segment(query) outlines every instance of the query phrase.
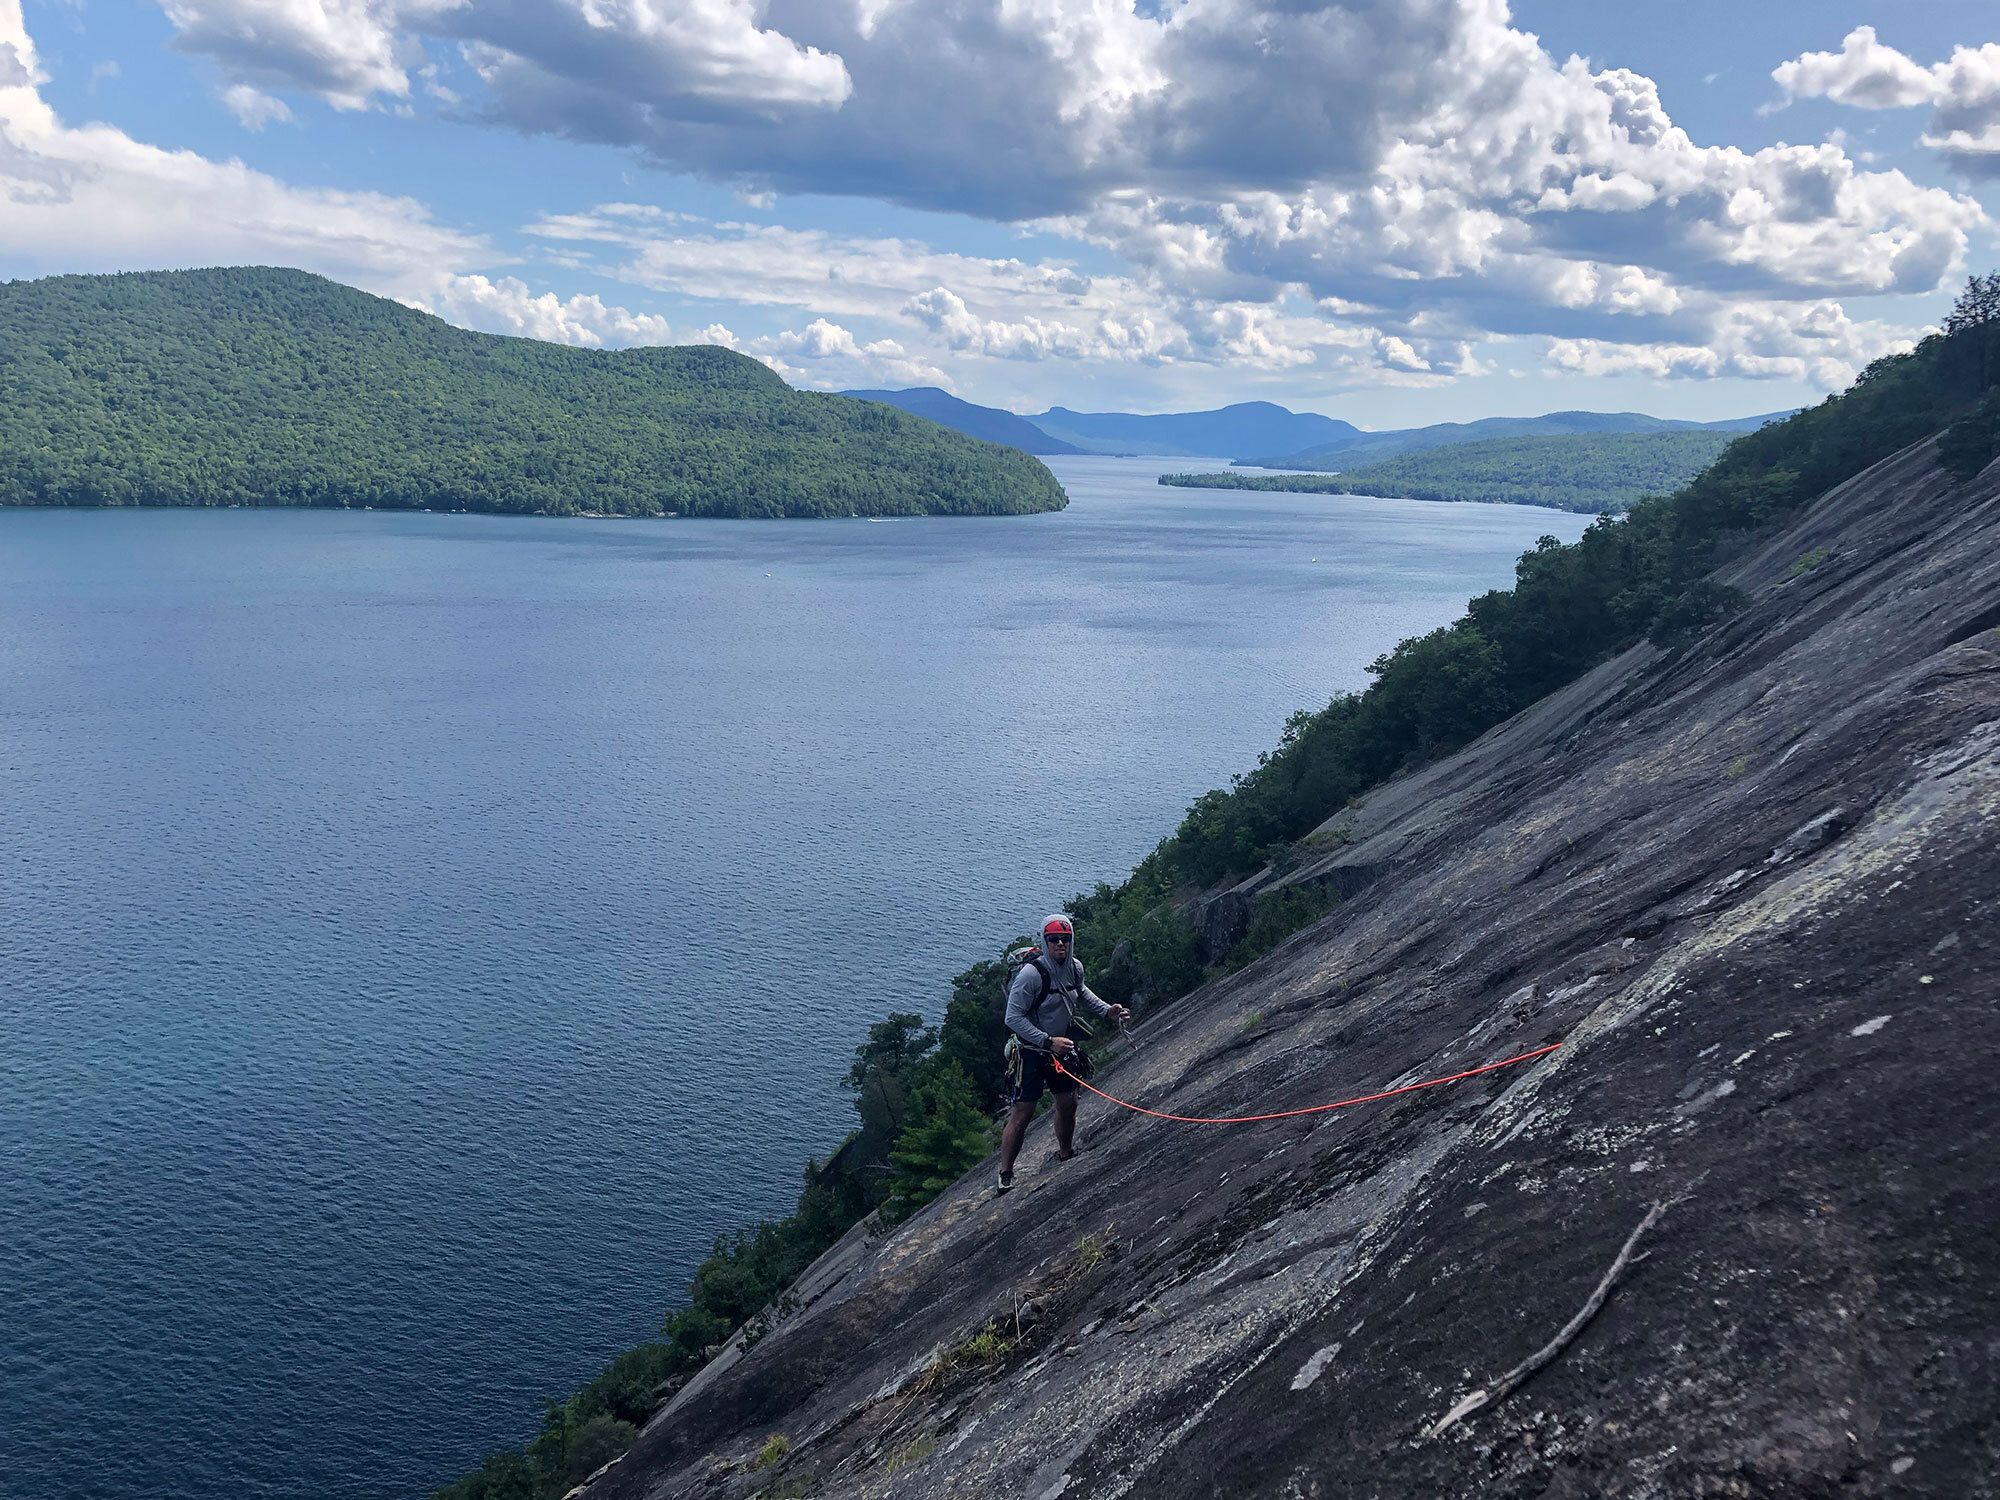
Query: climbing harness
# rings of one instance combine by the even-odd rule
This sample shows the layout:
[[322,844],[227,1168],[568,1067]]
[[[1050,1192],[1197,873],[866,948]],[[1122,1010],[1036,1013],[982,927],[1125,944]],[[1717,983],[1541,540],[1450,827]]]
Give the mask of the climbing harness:
[[1322,1105],[1261,1115],[1216,1118],[1179,1116],[1152,1110],[1105,1093],[1064,1067],[1060,1059],[1050,1057],[1055,1071],[1070,1077],[1083,1088],[1112,1103],[1137,1113],[1168,1121],[1197,1124],[1232,1124],[1261,1122],[1321,1113],[1448,1084],[1546,1055],[1564,1045],[1558,1042],[1495,1062],[1450,1075]]
[[[1031,966],[1039,977],[1041,988],[1034,1002],[1037,1007],[1046,998],[1054,984],[1054,976],[1040,945],[1031,945],[1011,951],[1006,957],[1006,983],[1003,993],[1010,993],[1020,971]],[[1010,1082],[1010,1089],[1018,1088],[1022,1080],[1028,1051],[1052,1057],[1050,1049],[1031,1047],[1010,1031],[1003,1046],[1003,1072]],[[1096,1033],[1076,1013],[1075,998],[1077,987],[1054,987],[1061,998],[1067,1018],[1063,1035],[1080,1026],[1089,1037]],[[1090,1057],[1078,1046],[1083,1077],[1093,1076],[1094,1070]],[[1061,920],[1063,933],[1068,931],[1067,920],[1053,914],[1044,925],[1044,936]]]

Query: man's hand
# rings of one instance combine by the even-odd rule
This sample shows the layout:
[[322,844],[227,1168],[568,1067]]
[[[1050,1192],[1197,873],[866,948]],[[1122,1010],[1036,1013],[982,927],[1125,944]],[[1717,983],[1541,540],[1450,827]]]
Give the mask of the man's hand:
[[1050,1047],[1056,1057],[1066,1057],[1075,1051],[1076,1044],[1068,1037],[1052,1037]]
[[1131,1013],[1127,1007],[1121,1004],[1112,1004],[1106,1012],[1107,1016],[1122,1026],[1130,1019]]

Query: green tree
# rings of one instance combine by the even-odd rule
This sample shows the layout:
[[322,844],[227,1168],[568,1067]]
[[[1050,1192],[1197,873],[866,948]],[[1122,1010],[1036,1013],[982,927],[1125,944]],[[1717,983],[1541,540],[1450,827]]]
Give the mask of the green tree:
[[857,1092],[863,1089],[873,1072],[899,1078],[904,1077],[912,1065],[936,1044],[938,1031],[926,1027],[921,1016],[913,1013],[896,1012],[871,1026],[866,1041],[856,1048],[854,1059],[842,1083],[845,1088]]
[[606,1414],[600,1414],[586,1422],[574,1435],[570,1447],[564,1481],[572,1484],[580,1481],[629,1449],[638,1436],[638,1427]]
[[941,1063],[958,1068],[967,1077],[977,1104],[989,1111],[1000,1106],[1007,1084],[1003,1052],[1009,1032],[1005,1023],[1006,993],[1006,966],[1004,960],[982,960],[955,977],[939,1035],[937,1058]]
[[434,1491],[430,1500],[539,1500],[535,1472],[528,1460],[518,1452],[504,1452],[488,1456],[479,1470],[450,1485]]
[[948,1063],[936,1071],[913,1092],[908,1119],[889,1158],[895,1170],[883,1216],[893,1223],[932,1200],[993,1150],[992,1124],[979,1109],[970,1081],[957,1063]]

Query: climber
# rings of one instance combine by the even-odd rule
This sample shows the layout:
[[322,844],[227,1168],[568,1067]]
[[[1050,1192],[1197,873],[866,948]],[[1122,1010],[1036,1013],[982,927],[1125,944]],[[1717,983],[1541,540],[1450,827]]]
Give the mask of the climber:
[[1072,1059],[1078,1055],[1076,1044],[1069,1034],[1079,1006],[1123,1024],[1131,1014],[1125,1006],[1105,1002],[1085,985],[1082,964],[1073,956],[1074,929],[1068,916],[1055,912],[1042,923],[1040,951],[1021,964],[1008,991],[1005,1023],[1019,1041],[1021,1067],[1010,1097],[1011,1108],[1003,1131],[997,1191],[1004,1194],[1013,1186],[1014,1166],[1025,1131],[1045,1088],[1053,1095],[1058,1161],[1072,1158],[1078,1095],[1076,1080],[1053,1069],[1052,1058]]

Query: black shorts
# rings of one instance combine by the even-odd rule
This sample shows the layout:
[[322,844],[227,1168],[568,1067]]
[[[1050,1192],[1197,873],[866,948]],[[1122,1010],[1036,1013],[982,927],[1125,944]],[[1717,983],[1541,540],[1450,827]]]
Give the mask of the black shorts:
[[1040,1099],[1045,1090],[1057,1096],[1073,1095],[1078,1089],[1074,1076],[1054,1071],[1049,1055],[1024,1048],[1021,1053],[1022,1069],[1020,1082],[1012,1089],[1010,1104],[1035,1103]]

